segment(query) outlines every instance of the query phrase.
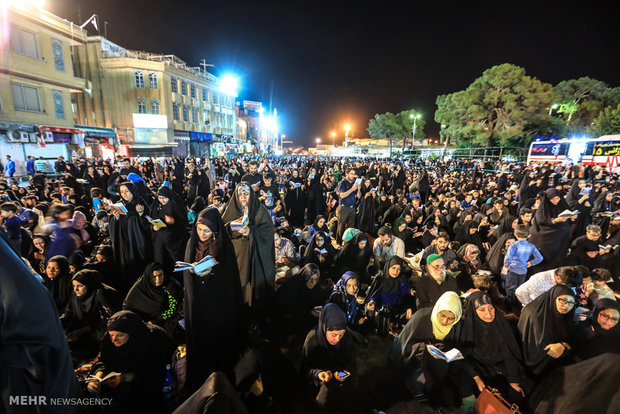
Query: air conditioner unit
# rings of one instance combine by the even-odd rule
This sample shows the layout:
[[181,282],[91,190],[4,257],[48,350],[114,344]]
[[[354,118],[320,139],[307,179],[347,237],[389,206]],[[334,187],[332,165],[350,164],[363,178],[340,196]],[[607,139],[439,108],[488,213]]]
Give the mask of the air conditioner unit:
[[53,143],[54,141],[53,137],[53,133],[49,131],[45,131],[43,137],[45,142],[48,143]]
[[19,133],[20,135],[19,142],[24,143],[28,143],[30,142],[30,138],[28,133],[26,132],[21,132]]
[[17,131],[7,131],[7,136],[9,144],[10,143],[19,143],[20,141],[20,133]]
[[30,143],[38,143],[38,134],[36,133],[30,133],[29,136],[30,139],[29,140]]

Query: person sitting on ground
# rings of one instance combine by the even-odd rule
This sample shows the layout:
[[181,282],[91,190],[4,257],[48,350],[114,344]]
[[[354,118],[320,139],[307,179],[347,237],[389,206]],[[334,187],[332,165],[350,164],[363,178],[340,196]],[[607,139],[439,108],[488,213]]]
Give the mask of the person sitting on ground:
[[375,264],[379,267],[386,263],[391,258],[395,256],[402,258],[406,257],[405,245],[403,241],[397,237],[395,237],[389,227],[384,226],[378,230],[378,236],[375,240],[373,246],[373,252],[375,260]]
[[354,352],[353,338],[347,332],[347,318],[343,311],[335,304],[329,303],[323,307],[319,318],[318,327],[309,332],[303,345],[300,372],[310,384],[318,406],[323,408],[332,407],[338,412],[344,412],[335,409],[346,407],[347,393],[349,395],[357,374],[356,358]]
[[453,250],[449,248],[450,240],[450,236],[445,232],[439,232],[436,237],[430,245],[425,248],[422,257],[420,264],[422,265],[426,265],[428,256],[432,254],[436,254],[441,256],[447,266],[451,268],[453,263],[458,262],[458,256]]
[[620,317],[620,304],[615,299],[603,298],[597,302],[591,315],[585,322],[580,325],[582,336],[576,346],[576,353],[579,359],[587,359],[607,352],[620,353],[620,348],[618,344],[620,340],[620,327],[619,323]]
[[581,285],[583,275],[572,266],[562,266],[562,267],[541,272],[533,275],[523,284],[516,289],[515,294],[522,306],[525,306],[538,297],[556,285],[561,284],[573,288],[575,288]]
[[421,276],[416,285],[416,303],[418,309],[428,307],[432,307],[442,294],[449,291],[459,292],[459,288],[456,279],[446,274],[446,268],[444,260],[439,254],[432,254],[427,257],[426,272]]
[[348,326],[353,327],[364,323],[365,319],[366,319],[358,306],[357,299],[357,294],[359,290],[359,280],[356,274],[351,271],[346,271],[336,284],[328,302],[337,304],[347,317],[347,322]]

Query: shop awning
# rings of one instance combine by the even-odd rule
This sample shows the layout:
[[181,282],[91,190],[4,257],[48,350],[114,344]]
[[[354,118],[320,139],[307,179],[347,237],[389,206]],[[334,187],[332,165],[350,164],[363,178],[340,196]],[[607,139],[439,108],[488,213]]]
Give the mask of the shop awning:
[[88,126],[76,125],[75,127],[80,129],[84,133],[86,137],[101,138],[112,138],[117,139],[117,134],[115,130],[110,128],[104,128]]
[[178,143],[169,143],[165,144],[124,144],[122,145],[126,145],[130,148],[143,149],[147,149],[152,148],[152,149],[173,147],[177,147]]
[[28,124],[8,122],[4,122],[0,121],[0,130],[8,130],[28,132],[38,132],[38,129],[37,125],[32,124]]
[[46,132],[56,133],[61,134],[84,134],[84,132],[80,129],[74,128],[58,127],[52,126],[40,125],[39,128],[40,133],[43,134]]

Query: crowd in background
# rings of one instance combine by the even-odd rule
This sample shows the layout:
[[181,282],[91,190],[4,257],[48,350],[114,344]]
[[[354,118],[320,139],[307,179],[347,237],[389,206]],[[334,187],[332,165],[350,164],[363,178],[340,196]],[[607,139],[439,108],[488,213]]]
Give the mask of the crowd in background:
[[[73,363],[79,394],[112,397],[113,405],[94,409],[106,412],[361,412],[411,410],[470,411],[478,395],[491,386],[526,412],[564,403],[567,407],[610,408],[617,387],[594,380],[602,372],[617,378],[619,328],[620,226],[620,183],[617,173],[600,166],[569,165],[527,165],[509,162],[365,159],[288,156],[260,158],[151,158],[111,161],[76,159],[55,161],[55,177],[31,169],[28,186],[11,179],[0,182],[3,235],[32,274],[51,294]],[[363,392],[371,376],[361,356],[383,359],[390,375],[374,386],[386,391],[381,400]],[[559,392],[555,378],[593,371],[588,379],[566,384]],[[588,387],[596,387],[599,397],[587,398]]]

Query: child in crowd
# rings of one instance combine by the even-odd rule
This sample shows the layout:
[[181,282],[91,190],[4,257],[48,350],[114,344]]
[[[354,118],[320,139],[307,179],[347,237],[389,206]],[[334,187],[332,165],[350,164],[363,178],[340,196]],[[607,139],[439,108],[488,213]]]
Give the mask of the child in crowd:
[[[530,235],[530,230],[527,226],[520,224],[515,229],[515,235],[518,241],[510,245],[505,256],[502,274],[506,275],[504,288],[509,302],[514,305],[519,305],[514,292],[518,287],[525,282],[528,268],[536,265],[542,262],[543,258],[537,247],[527,241]],[[531,256],[535,257],[530,261]]]

